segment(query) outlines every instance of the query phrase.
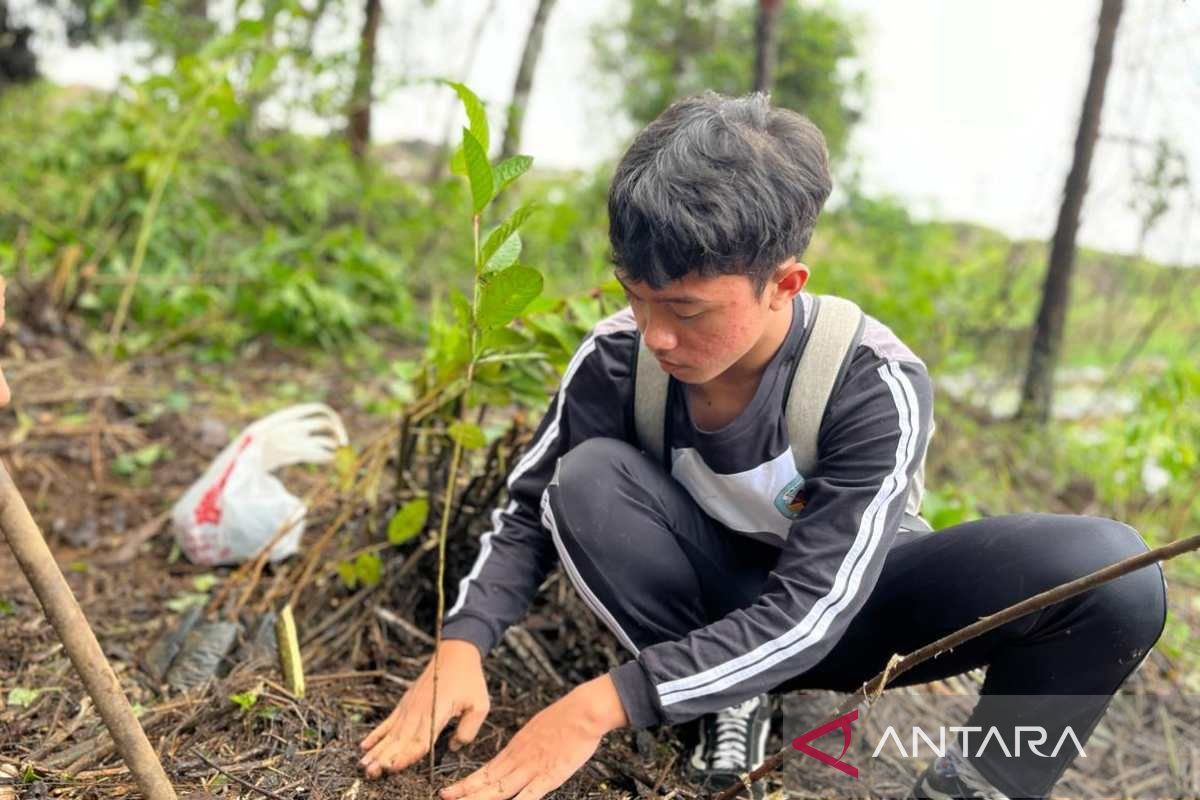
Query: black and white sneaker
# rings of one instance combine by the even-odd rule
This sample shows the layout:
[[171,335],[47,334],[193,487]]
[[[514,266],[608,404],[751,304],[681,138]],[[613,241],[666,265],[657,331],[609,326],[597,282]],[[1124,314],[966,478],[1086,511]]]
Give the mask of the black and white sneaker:
[[[742,775],[761,765],[766,756],[765,750],[770,731],[771,705],[769,694],[763,694],[752,698],[736,706],[702,717],[698,722],[698,739],[689,759],[687,771],[690,779],[711,791],[717,791],[740,783]],[[754,800],[761,800],[765,795],[764,784],[760,781],[753,784],[751,796]]]
[[963,755],[957,743],[953,743],[947,747],[945,756],[939,756],[926,770],[918,780],[912,791],[912,797],[927,800],[959,800],[967,798],[982,798],[986,800],[1009,800],[1008,796],[991,784]]

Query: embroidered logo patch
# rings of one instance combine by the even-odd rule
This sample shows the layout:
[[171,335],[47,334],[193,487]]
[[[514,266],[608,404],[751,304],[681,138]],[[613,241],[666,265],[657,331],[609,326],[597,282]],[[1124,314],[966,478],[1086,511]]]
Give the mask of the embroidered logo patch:
[[775,498],[774,505],[781,514],[790,519],[796,519],[807,504],[803,493],[806,479],[798,473],[783,489]]

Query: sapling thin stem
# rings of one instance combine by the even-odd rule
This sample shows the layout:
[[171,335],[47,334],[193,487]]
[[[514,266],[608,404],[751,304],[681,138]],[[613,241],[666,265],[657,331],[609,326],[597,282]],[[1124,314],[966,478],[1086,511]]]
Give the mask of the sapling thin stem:
[[[443,502],[442,515],[438,537],[438,566],[436,586],[437,596],[432,691],[432,704],[430,716],[429,749],[429,778],[431,785],[435,780],[435,757],[434,748],[436,737],[438,680],[440,668],[438,658],[441,646],[445,599],[444,580],[446,543],[455,483],[463,448],[460,437],[453,437],[454,442]],[[470,321],[470,357],[468,361],[463,396],[469,391],[473,379],[477,353],[477,312],[479,300],[479,281],[481,269],[480,233],[480,215],[476,213],[473,217],[474,267],[473,291]],[[459,414],[460,421],[466,421],[467,403],[463,402]]]

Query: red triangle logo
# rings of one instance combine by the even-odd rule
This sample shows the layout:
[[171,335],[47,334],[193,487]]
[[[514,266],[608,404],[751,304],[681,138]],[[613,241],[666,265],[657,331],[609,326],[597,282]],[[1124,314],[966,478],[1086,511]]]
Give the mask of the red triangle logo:
[[[792,742],[793,748],[822,762],[854,778],[859,777],[857,768],[840,760],[846,753],[851,743],[852,735],[851,723],[858,718],[858,708],[825,724],[809,731],[796,738]],[[842,751],[836,758],[825,752],[812,747],[809,742],[822,736],[837,728],[842,728],[844,735],[844,743]]]

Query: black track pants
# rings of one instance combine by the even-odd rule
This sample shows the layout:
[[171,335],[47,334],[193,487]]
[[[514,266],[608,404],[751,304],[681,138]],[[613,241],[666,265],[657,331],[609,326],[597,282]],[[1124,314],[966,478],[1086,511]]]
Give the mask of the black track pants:
[[[557,545],[568,574],[583,598],[625,644],[639,648],[678,639],[732,611],[754,603],[778,557],[778,549],[731,532],[707,516],[663,468],[625,442],[593,438],[561,458],[556,482],[546,490]],[[852,692],[884,668],[891,654],[907,653],[1016,602],[1147,549],[1141,537],[1127,525],[1104,518],[1027,513],[978,519],[926,535],[901,531],[887,556],[881,575],[867,603],[832,650],[815,668],[780,685],[774,691],[808,688]],[[1004,728],[1035,721],[1047,729],[1048,751],[1068,724],[1083,745],[1105,712],[1109,698],[1141,662],[1162,633],[1166,611],[1165,583],[1159,565],[1151,565],[978,637],[900,676],[892,685],[912,685],[988,667],[981,698],[965,725]],[[1078,752],[1068,744],[1055,758],[1013,759],[992,748],[971,761],[998,788],[1013,797],[1044,797]],[[1066,703],[1063,695],[1088,695]]]

